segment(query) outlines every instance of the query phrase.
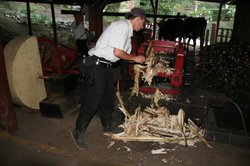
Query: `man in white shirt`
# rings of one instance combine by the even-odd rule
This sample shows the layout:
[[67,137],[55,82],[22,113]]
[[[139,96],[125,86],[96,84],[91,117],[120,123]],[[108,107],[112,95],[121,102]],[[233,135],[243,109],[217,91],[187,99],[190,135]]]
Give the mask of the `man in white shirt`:
[[87,40],[87,36],[83,22],[83,13],[82,11],[78,13],[73,14],[75,19],[71,26],[73,31],[76,42],[77,49],[83,56],[87,57],[88,55],[88,48],[86,38]]
[[86,60],[86,68],[85,77],[86,75],[85,83],[84,100],[81,106],[79,114],[76,121],[76,125],[74,130],[72,134],[76,145],[80,150],[86,148],[83,136],[92,118],[93,118],[97,111],[99,111],[102,125],[103,129],[103,132],[112,132],[116,133],[122,131],[122,129],[113,126],[112,121],[112,114],[114,109],[115,103],[115,91],[113,73],[112,63],[116,62],[121,59],[128,61],[133,61],[137,63],[145,63],[145,57],[141,55],[136,56],[136,55],[131,54],[132,47],[131,44],[131,38],[133,35],[133,30],[138,31],[144,28],[146,19],[145,11],[139,8],[133,8],[130,12],[126,14],[125,19],[111,23],[102,34],[98,40],[95,46],[89,52],[89,56]]

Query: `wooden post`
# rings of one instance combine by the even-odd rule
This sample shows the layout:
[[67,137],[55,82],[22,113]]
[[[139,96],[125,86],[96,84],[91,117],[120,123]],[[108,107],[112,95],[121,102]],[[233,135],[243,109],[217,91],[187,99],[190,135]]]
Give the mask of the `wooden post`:
[[210,40],[210,44],[215,44],[216,42],[216,40],[217,36],[216,38],[217,34],[216,33],[217,27],[216,23],[214,23],[212,24],[211,33]]
[[223,41],[224,35],[224,28],[219,29],[221,30],[220,33],[219,37],[220,35],[220,40],[218,41],[223,42],[225,41]]
[[102,34],[103,30],[103,20],[102,9],[100,0],[96,0],[94,5],[92,5],[88,8],[90,9],[89,12],[90,12],[89,15],[89,29],[90,31],[94,31],[95,33],[95,40],[96,42],[101,34]]
[[229,33],[230,29],[227,28],[226,31],[225,38],[225,42],[228,42],[229,38]]
[[218,16],[217,21],[216,34],[216,41],[217,43],[217,38],[220,24],[221,13],[223,4],[221,3],[220,3]]
[[208,28],[206,31],[205,41],[205,45],[203,54],[200,56],[202,56],[202,60],[203,66],[202,64],[203,68],[203,71],[205,71],[206,65],[205,67],[206,63],[205,64],[206,60],[207,48],[208,44],[209,32]]
[[54,40],[56,44],[58,44],[57,33],[57,28],[55,18],[55,14],[54,5],[55,4],[51,3],[51,7],[52,21],[53,25],[52,23],[53,26]]
[[[153,38],[154,40],[156,36],[156,32],[157,20],[156,16],[158,12],[158,0],[156,0],[154,6],[154,10],[155,8],[154,13],[154,22],[153,27],[154,25],[153,30]],[[153,7],[153,3],[152,0],[151,0],[151,4]]]
[[9,132],[13,131],[17,129],[17,123],[16,114],[13,107],[12,100],[9,87],[8,82],[5,65],[4,55],[2,45],[0,40],[0,80],[0,87],[1,91],[0,96],[0,127],[6,131]]
[[26,2],[27,11],[27,15],[28,19],[27,17],[28,21],[29,33],[29,35],[33,35],[32,28],[31,20],[30,9],[30,3],[28,2]]

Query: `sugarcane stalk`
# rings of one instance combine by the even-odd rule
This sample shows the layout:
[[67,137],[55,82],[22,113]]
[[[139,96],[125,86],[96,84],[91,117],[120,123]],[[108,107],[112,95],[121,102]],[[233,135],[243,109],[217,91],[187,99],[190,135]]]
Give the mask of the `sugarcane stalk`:
[[184,131],[184,124],[185,112],[181,109],[180,109],[177,116],[178,121],[178,125],[181,133],[185,141],[185,145],[187,149],[187,141]]
[[162,142],[173,143],[177,143],[184,140],[183,137],[175,137],[173,138],[167,137],[161,138],[163,137],[146,136],[142,136],[138,137],[134,136],[123,136],[119,137],[119,136],[117,137],[116,135],[112,135],[112,139],[117,140],[121,140],[125,142],[129,141],[146,142]]
[[189,123],[190,124],[185,126],[190,129],[192,131],[193,131],[196,136],[202,141],[210,148],[212,148],[212,147],[205,139],[195,128],[196,127],[191,126],[193,125]]
[[117,83],[117,90],[116,95],[119,103],[121,107],[121,109],[119,106],[119,109],[123,112],[126,117],[130,118],[131,116],[127,110],[126,109],[122,100],[122,98],[120,94],[119,85],[119,80]]
[[153,50],[152,47],[152,40],[149,44],[149,45],[145,53],[145,56],[148,57],[152,51]]
[[144,112],[148,114],[149,114],[155,118],[159,117],[158,116],[158,114],[154,112],[149,110],[150,109],[145,109]]
[[136,128],[135,133],[137,137],[138,134],[138,123],[139,125],[140,114],[141,106],[138,106],[135,112],[136,118]]
[[134,65],[134,70],[135,74],[134,81],[134,85],[132,89],[132,91],[130,97],[132,97],[135,93],[137,97],[138,96],[139,90],[139,80],[141,73],[143,73],[144,66],[140,65],[136,64],[138,65]]
[[182,134],[178,131],[173,130],[169,130],[165,128],[162,128],[150,125],[147,125],[148,129],[149,127],[149,133],[151,131],[161,133],[163,133],[175,135],[181,137],[182,137]]

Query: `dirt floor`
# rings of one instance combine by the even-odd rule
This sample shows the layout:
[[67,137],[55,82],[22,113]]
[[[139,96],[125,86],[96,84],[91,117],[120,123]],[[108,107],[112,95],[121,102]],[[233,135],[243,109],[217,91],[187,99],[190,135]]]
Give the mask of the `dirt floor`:
[[[234,165],[247,166],[250,162],[250,149],[214,142],[208,142],[213,148],[207,147],[203,142],[199,142],[187,148],[183,145],[166,143],[140,142],[126,142],[113,140],[109,137],[103,135],[101,124],[98,115],[93,119],[88,128],[85,136],[88,147],[85,151],[81,151],[76,148],[70,133],[74,127],[76,117],[80,106],[76,104],[75,108],[64,113],[64,118],[60,119],[44,117],[39,110],[32,110],[22,107],[15,106],[15,111],[17,115],[18,125],[18,130],[10,134],[0,131],[0,157],[2,166],[17,165],[61,165],[66,166],[91,165],[105,165],[109,166],[114,165],[120,166],[125,165],[148,166],[157,165],[171,165],[176,166],[180,165],[191,166],[206,166],[215,165],[236,166]],[[162,149],[164,153],[156,154],[151,154],[155,150],[159,150]],[[199,91],[199,93],[207,96],[208,92]],[[145,104],[147,101],[143,99],[140,102]],[[190,98],[192,101],[194,98]]]
[[[98,165],[104,166],[105,165],[110,166],[115,165],[119,166],[126,165],[137,166],[168,165],[179,166],[177,165],[194,166],[208,166],[212,165],[239,166],[248,166],[250,162],[250,149],[208,141],[213,148],[209,148],[202,142],[195,144],[195,147],[186,147],[182,145],[165,143],[141,142],[126,142],[113,140],[108,137],[103,135],[101,125],[98,116],[95,117],[88,128],[85,136],[88,147],[85,151],[80,151],[76,148],[70,134],[75,124],[75,120],[80,107],[76,103],[75,108],[64,113],[64,118],[60,119],[44,117],[39,110],[32,110],[22,107],[15,106],[15,111],[17,116],[18,126],[18,130],[10,134],[0,131],[0,154],[1,166],[18,165],[20,166],[25,165],[57,165],[68,166],[89,165],[93,166]],[[126,104],[133,108],[138,104],[145,104],[143,100],[139,101]],[[163,148],[164,154],[152,154],[152,150],[158,150]],[[194,101],[196,98],[189,98],[190,101]],[[215,95],[214,98],[219,97]]]

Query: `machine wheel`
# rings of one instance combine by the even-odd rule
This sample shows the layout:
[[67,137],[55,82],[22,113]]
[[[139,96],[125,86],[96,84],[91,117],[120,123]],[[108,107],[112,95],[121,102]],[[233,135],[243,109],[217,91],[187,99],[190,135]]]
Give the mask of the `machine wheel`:
[[20,36],[11,40],[5,47],[4,51],[7,75],[12,98],[15,104],[25,106],[32,109],[39,109],[39,102],[47,97],[46,89],[44,80],[39,78],[43,74],[38,45],[37,38],[33,36]]

